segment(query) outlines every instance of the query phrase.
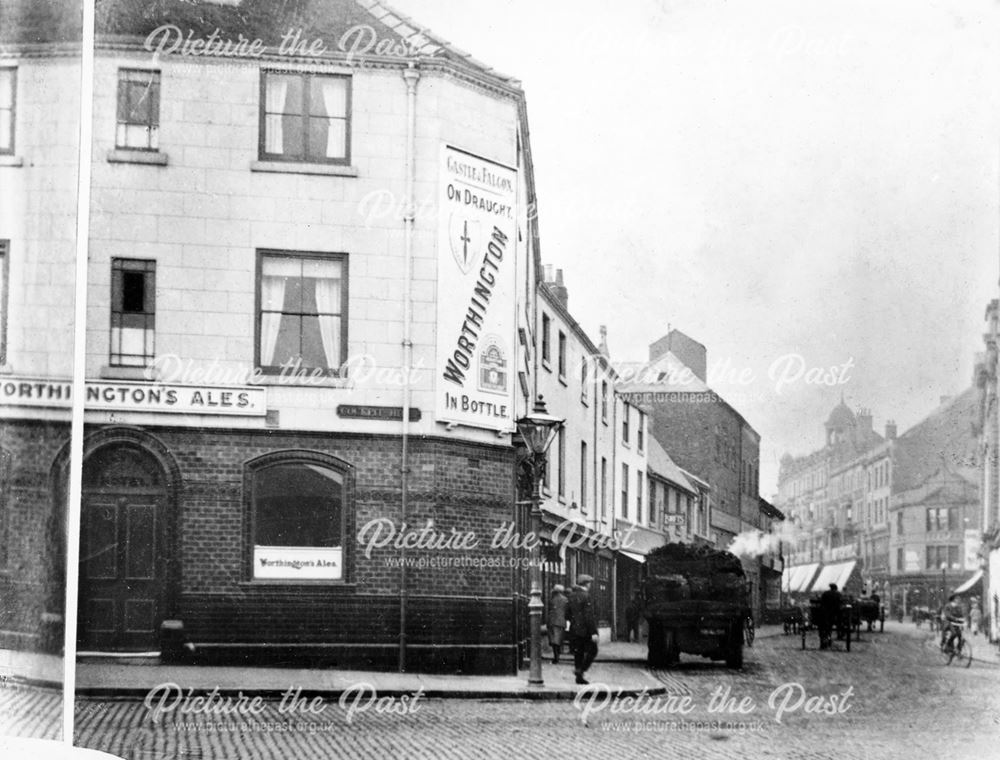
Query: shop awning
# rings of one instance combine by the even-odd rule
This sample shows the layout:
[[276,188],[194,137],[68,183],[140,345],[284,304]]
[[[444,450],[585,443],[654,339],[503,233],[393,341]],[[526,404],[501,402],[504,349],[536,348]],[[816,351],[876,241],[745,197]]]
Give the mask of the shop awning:
[[856,565],[856,560],[852,560],[844,562],[831,564],[824,566],[811,587],[811,592],[817,592],[825,590],[832,584],[836,584],[841,591],[845,588]]
[[952,592],[956,594],[961,594],[973,588],[976,583],[980,581],[983,575],[983,570],[980,569],[967,581],[957,588]]
[[625,556],[634,561],[641,563],[645,563],[646,559],[644,555],[622,550],[620,550],[620,554]]
[[784,591],[791,593],[795,593],[804,592],[808,587],[809,583],[815,574],[820,564],[816,563],[796,566],[787,569],[784,574]]

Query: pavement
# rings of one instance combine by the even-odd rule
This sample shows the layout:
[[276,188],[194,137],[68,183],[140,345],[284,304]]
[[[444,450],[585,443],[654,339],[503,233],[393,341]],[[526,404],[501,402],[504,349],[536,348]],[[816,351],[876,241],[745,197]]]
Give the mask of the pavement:
[[[572,658],[563,658],[558,665],[552,665],[549,648],[544,647],[543,686],[528,685],[526,669],[515,675],[460,675],[264,667],[218,666],[198,666],[167,664],[156,659],[82,658],[76,666],[76,692],[78,696],[106,698],[145,697],[152,689],[168,684],[196,694],[240,695],[279,699],[291,690],[301,696],[336,698],[365,684],[380,696],[403,696],[421,692],[428,698],[485,699],[572,699],[580,692],[573,673]],[[612,693],[657,695],[667,693],[667,687],[660,677],[646,669],[646,643],[604,642],[587,676],[590,683],[606,685]],[[0,677],[44,687],[59,688],[62,681],[62,659],[57,656],[0,650]],[[781,626],[761,626],[757,633],[758,639],[781,635]]]

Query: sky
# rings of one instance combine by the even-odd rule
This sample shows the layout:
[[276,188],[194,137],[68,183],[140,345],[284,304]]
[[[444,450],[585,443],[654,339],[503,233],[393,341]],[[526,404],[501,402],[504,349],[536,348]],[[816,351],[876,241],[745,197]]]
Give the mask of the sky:
[[630,0],[626,2],[393,0],[391,4],[426,28],[522,82],[527,97],[543,261],[563,269],[571,311],[594,341],[605,324],[613,361],[645,360],[649,344],[674,327],[708,346],[709,383],[761,433],[761,495],[774,494],[781,453],[804,454],[823,445],[823,422],[842,395],[849,406],[871,408],[877,431],[894,418],[901,433],[932,411],[942,398],[970,387],[976,352],[983,350],[985,304],[1000,293],[1000,0]]

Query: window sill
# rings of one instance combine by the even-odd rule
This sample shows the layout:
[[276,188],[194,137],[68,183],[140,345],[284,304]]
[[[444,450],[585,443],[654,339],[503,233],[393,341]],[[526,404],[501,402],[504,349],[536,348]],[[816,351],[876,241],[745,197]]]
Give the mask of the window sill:
[[22,157],[14,155],[0,155],[0,167],[21,167],[24,165],[24,161]]
[[124,149],[114,149],[107,152],[107,161],[110,163],[123,163],[166,166],[168,162],[168,158],[167,154],[156,151],[151,151]]
[[357,589],[357,583],[338,580],[326,580],[318,579],[314,580],[272,579],[254,579],[240,582],[238,585],[242,587],[259,587],[268,586],[301,587],[305,586],[309,587],[318,586],[342,588],[343,589],[353,591]]
[[258,375],[254,385],[270,387],[282,387],[299,388],[306,387],[346,389],[351,387],[351,381],[347,378],[332,376],[289,375],[265,374]]
[[566,379],[566,376],[562,374],[558,375],[558,379],[561,385],[565,387],[568,387],[568,383]]
[[546,370],[551,373],[552,369],[551,370],[551,365],[549,360],[543,358],[541,363],[543,368]]
[[358,177],[358,168],[348,165],[298,162],[266,161],[251,161],[250,168],[251,172],[303,174],[352,177]]
[[156,381],[156,369],[146,367],[108,366],[102,366],[99,372],[99,378],[104,379],[130,380],[143,381]]

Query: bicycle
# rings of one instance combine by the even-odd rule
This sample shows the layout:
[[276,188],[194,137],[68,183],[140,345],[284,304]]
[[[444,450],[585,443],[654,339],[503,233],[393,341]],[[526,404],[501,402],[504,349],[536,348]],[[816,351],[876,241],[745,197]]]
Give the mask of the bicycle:
[[[959,664],[963,664],[967,668],[971,666],[972,658],[972,650],[971,645],[965,638],[963,632],[963,625],[955,623],[949,623],[945,643],[941,644],[940,649],[945,665],[949,665],[957,658]],[[952,639],[952,631],[954,631],[954,636]]]

